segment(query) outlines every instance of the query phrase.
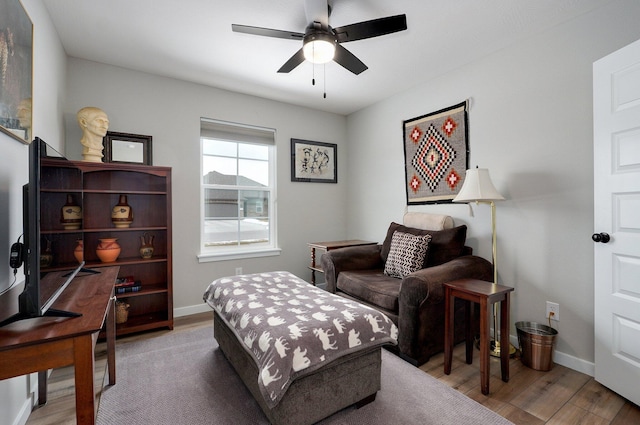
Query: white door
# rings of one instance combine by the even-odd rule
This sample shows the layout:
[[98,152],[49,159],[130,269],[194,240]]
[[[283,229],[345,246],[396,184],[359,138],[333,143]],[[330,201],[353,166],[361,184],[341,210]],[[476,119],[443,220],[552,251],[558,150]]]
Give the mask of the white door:
[[[640,40],[595,62],[593,68],[594,122],[594,189],[595,221],[594,225],[595,301],[595,379],[599,382],[636,404],[640,404]],[[607,237],[603,233],[610,235],[610,240],[606,243]]]

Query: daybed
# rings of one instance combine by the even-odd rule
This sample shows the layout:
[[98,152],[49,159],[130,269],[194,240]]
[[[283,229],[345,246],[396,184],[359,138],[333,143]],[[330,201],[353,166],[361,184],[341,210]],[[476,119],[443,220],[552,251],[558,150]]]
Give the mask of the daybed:
[[373,401],[380,387],[381,349],[383,345],[396,343],[397,329],[391,320],[378,311],[319,289],[287,272],[272,272],[221,278],[211,283],[204,295],[204,299],[214,310],[214,333],[219,346],[272,424],[312,424],[352,404],[359,406]]
[[[465,246],[467,228],[464,224],[453,228],[453,220],[448,216],[417,213],[408,213],[404,219],[404,225],[393,222],[389,227],[384,244],[333,249],[322,256],[321,265],[324,272],[328,291],[373,307],[383,312],[398,325],[398,350],[401,357],[415,365],[423,364],[434,354],[444,350],[444,296],[443,283],[464,278],[492,281],[492,264],[484,259],[473,255],[470,247]],[[464,302],[456,299],[455,310],[455,343],[464,341]],[[428,238],[426,252],[415,249],[416,240],[409,240],[409,247],[398,244],[391,246],[395,233],[407,235]],[[396,277],[384,273],[394,262],[391,272],[397,276],[398,263],[410,261],[410,269],[418,270]],[[393,260],[388,259],[393,251]],[[474,320],[476,329],[479,320]]]

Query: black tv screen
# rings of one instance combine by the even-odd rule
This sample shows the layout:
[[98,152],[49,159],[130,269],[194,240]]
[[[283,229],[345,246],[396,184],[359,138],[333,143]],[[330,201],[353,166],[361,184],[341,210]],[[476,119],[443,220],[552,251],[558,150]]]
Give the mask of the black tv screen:
[[[57,185],[64,189],[64,173],[56,173],[56,164],[59,160],[60,168],[69,169],[69,162],[60,154],[48,145],[41,139],[36,137],[29,147],[29,182],[23,186],[23,244],[20,249],[24,263],[25,284],[24,289],[18,298],[18,313],[0,322],[0,327],[19,320],[48,316],[74,317],[79,314],[52,309],[51,306],[82,268],[84,263],[67,265],[49,270],[57,272],[45,279],[48,271],[40,268],[43,251],[43,242],[48,240],[44,233],[54,233],[51,229],[43,230],[41,226],[43,214],[49,215],[54,214],[59,215],[61,211],[43,210],[42,196],[43,190],[49,190]],[[43,160],[54,159],[48,163],[46,173],[43,168]]]

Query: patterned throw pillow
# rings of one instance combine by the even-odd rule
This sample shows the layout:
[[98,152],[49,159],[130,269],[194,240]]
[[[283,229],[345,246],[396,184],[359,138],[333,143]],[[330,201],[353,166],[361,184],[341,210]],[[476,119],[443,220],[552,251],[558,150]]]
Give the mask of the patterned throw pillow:
[[423,230],[409,227],[393,222],[392,222],[387,230],[387,234],[381,249],[382,260],[386,261],[391,243],[391,239],[394,232],[399,231],[416,235],[423,235],[428,234],[432,236],[429,246],[429,254],[425,261],[424,267],[429,267],[443,264],[462,255],[464,251],[466,238],[467,226],[461,225],[453,228],[436,231],[432,230]]
[[385,265],[384,274],[392,277],[401,278],[409,274],[422,268],[424,263],[427,250],[431,239],[431,235],[414,235],[407,233],[397,231],[393,233],[391,241],[389,253]]

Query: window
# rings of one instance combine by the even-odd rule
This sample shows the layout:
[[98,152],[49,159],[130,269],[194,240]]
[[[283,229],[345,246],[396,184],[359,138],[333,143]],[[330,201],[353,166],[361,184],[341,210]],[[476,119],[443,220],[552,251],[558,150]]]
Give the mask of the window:
[[278,254],[275,226],[275,149],[274,130],[222,122],[202,118],[201,123],[202,178],[201,183],[201,213],[202,221],[200,261],[208,261]]

